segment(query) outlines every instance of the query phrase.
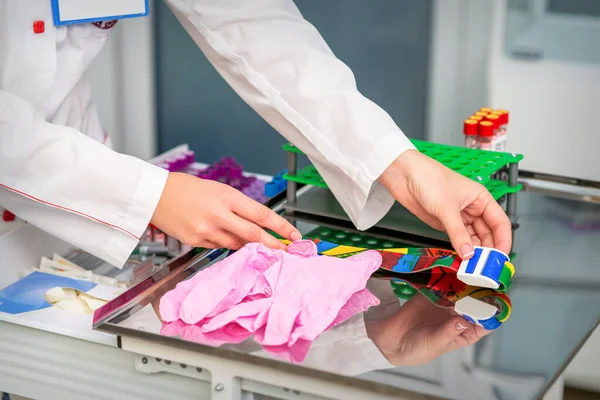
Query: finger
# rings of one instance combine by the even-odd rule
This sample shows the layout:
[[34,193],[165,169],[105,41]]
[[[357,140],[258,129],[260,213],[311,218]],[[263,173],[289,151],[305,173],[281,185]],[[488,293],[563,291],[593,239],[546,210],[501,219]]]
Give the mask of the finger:
[[480,239],[478,235],[472,225],[467,225],[467,230],[471,238],[472,242],[474,246],[481,246],[482,244]]
[[[243,219],[252,222],[257,225],[271,230],[282,237],[293,241],[301,239],[301,234],[292,224],[269,208],[261,204],[238,192],[232,205],[233,212]],[[275,241],[269,239],[268,242],[275,246]],[[244,239],[244,234],[239,236]],[[263,237],[261,233],[260,237]]]
[[285,250],[287,246],[282,242],[253,222],[246,220],[235,214],[230,214],[224,221],[223,227],[229,234],[238,238],[245,243],[262,243],[271,248]]
[[476,218],[473,223],[474,229],[483,246],[488,247],[494,247],[494,236],[492,231],[485,221],[481,218]]
[[238,250],[246,244],[241,238],[234,234],[223,230],[219,230],[211,234],[211,238],[210,242],[214,243],[216,246],[216,248],[224,248],[234,250]]
[[490,200],[484,209],[481,216],[483,220],[492,231],[494,243],[494,247],[507,254],[510,252],[512,245],[512,225],[507,215],[500,205],[490,196]]
[[460,256],[461,258],[466,259],[470,258],[474,253],[473,244],[470,236],[460,214],[459,210],[452,207],[449,207],[442,210],[439,218],[443,225],[449,237],[453,247]]
[[449,319],[436,331],[434,333],[431,338],[432,342],[431,343],[432,350],[440,355],[443,352],[454,350],[456,346],[455,343],[460,343],[460,337],[465,331],[469,329],[469,323],[463,318],[459,316],[456,316]]
[[478,325],[471,324],[471,326],[463,332],[461,336],[464,338],[465,346],[469,346],[474,344],[482,338],[488,334],[492,332]]

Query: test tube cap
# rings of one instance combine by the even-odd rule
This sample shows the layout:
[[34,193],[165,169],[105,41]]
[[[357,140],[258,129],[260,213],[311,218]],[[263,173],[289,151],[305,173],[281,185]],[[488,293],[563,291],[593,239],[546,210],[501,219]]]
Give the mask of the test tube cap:
[[494,110],[491,108],[487,107],[483,107],[478,110],[481,111],[479,112],[490,113]]
[[477,112],[473,115],[482,116],[480,117],[484,118],[486,117],[488,113],[480,111]]
[[483,121],[479,122],[479,136],[486,137],[493,137],[494,133],[494,123],[490,121]]
[[485,118],[485,120],[492,122],[494,125],[494,129],[496,129],[502,124],[501,121],[500,116],[496,114],[490,113]]
[[484,119],[485,118],[479,115],[473,115],[469,117],[468,120],[471,120],[480,121]]
[[498,121],[499,125],[503,125],[507,124],[508,119],[506,114],[499,113],[496,111],[489,115],[494,115],[498,116]]
[[509,120],[509,111],[504,109],[499,109],[494,111],[495,114],[502,115],[503,117],[503,122],[506,124],[508,124]]
[[464,121],[463,131],[464,135],[471,136],[476,136],[478,133],[478,128],[479,128],[477,120],[469,119],[468,119]]

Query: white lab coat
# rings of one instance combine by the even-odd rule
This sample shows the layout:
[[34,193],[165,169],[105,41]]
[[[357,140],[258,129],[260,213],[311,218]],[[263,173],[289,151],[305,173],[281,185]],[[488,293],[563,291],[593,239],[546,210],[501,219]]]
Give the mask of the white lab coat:
[[[87,69],[106,41],[110,30],[88,24],[54,28],[49,0],[0,0],[0,204],[34,225],[117,266],[122,266],[146,228],[161,195],[168,173],[143,161],[109,150],[110,141],[99,120],[86,75]],[[177,17],[212,64],[241,97],[278,131],[307,154],[318,169],[345,210],[359,229],[369,228],[387,212],[393,203],[393,197],[375,181],[398,155],[413,147],[387,113],[358,92],[352,72],[332,52],[314,27],[304,20],[292,0],[166,0]],[[45,21],[45,32],[36,34],[33,30],[33,21]]]

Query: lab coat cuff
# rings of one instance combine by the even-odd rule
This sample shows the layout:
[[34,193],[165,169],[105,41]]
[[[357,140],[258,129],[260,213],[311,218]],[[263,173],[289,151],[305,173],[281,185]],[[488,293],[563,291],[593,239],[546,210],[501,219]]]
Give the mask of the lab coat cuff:
[[120,269],[125,265],[134,249],[139,244],[139,240],[125,233],[118,231],[116,231],[107,243],[101,255],[103,260]]
[[390,165],[402,154],[406,151],[416,149],[410,140],[401,132],[388,135],[382,141],[377,144],[371,152],[366,155],[361,169],[363,173],[363,178],[367,187],[377,180]]
[[365,230],[371,228],[384,217],[396,201],[389,191],[382,185],[377,180],[390,165],[402,154],[406,151],[415,149],[415,147],[409,139],[399,132],[397,134],[389,135],[374,148],[365,159],[362,166],[363,173],[360,179],[359,187],[363,192],[354,196],[356,213],[357,217],[354,222],[358,230]]
[[386,359],[380,350],[368,336],[366,328],[366,322],[365,316],[363,313],[361,320],[360,328],[361,332],[360,346],[359,346],[364,362],[365,372],[394,368],[396,367]]
[[368,372],[397,368],[391,363],[390,363],[377,347],[372,340],[368,339],[364,339],[364,344],[360,347],[365,361],[368,366]]
[[118,259],[116,266],[121,267],[126,261],[146,230],[157,206],[165,186],[168,175],[168,171],[148,163],[139,161],[144,163],[140,180],[131,197],[126,211],[120,218],[119,225],[134,236],[127,235],[125,238],[119,233],[115,233],[114,239],[110,248],[116,253],[114,257]]
[[168,177],[169,172],[164,169],[145,162],[140,181],[132,195],[124,223],[128,231],[133,233],[139,240],[148,226],[160,199]]

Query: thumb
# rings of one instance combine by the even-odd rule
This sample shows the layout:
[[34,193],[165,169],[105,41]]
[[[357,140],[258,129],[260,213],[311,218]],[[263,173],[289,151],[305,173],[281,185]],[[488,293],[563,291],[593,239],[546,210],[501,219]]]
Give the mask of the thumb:
[[452,209],[446,209],[439,218],[443,225],[449,237],[453,247],[462,259],[470,259],[474,253],[473,243],[469,234],[463,222],[459,211]]
[[465,319],[460,316],[456,316],[451,318],[442,325],[432,334],[431,341],[432,350],[437,351],[451,351],[455,349],[454,347],[455,339],[463,333],[468,328],[469,324]]

